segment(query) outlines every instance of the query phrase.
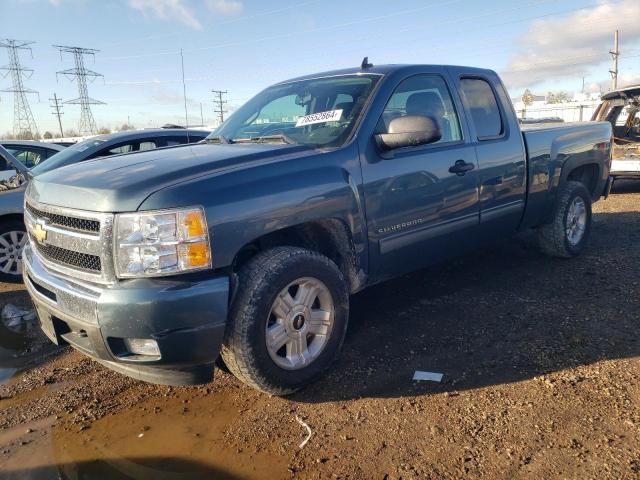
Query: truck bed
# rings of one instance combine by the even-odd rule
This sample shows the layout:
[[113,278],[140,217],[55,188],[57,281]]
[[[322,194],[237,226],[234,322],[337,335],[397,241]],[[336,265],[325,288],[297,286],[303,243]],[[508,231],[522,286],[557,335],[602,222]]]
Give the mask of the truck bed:
[[[551,210],[561,175],[562,165],[569,162],[576,165],[592,164],[600,170],[599,165],[607,165],[606,171],[598,171],[597,184],[604,185],[610,164],[611,152],[610,124],[606,122],[572,122],[574,123],[521,125],[521,129],[528,158],[528,187],[527,204],[521,227],[526,228],[540,224]],[[594,199],[600,196],[601,191],[594,192]]]

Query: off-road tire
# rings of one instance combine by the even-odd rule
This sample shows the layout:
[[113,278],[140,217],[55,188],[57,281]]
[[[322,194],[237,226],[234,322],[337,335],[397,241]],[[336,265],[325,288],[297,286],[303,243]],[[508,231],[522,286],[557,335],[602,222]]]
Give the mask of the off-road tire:
[[[555,204],[551,222],[544,225],[538,228],[538,242],[541,249],[544,253],[552,257],[569,258],[575,257],[581,253],[585,246],[590,232],[592,220],[592,212],[591,208],[592,200],[587,188],[582,183],[574,181],[567,181],[560,189]],[[577,244],[573,245],[569,241],[567,235],[567,218],[570,205],[577,196],[581,197],[586,207],[587,215],[585,230],[583,236]]]
[[[272,395],[288,395],[319,378],[336,359],[343,343],[348,323],[349,297],[346,281],[335,263],[321,254],[301,248],[287,247],[277,247],[257,255],[241,268],[238,274],[237,285],[221,350],[221,356],[229,370],[240,380],[250,386]],[[334,324],[323,351],[309,365],[297,370],[284,370],[273,361],[267,350],[265,330],[272,305],[277,295],[288,285],[295,280],[304,277],[316,278],[326,285],[332,297],[334,308]]]

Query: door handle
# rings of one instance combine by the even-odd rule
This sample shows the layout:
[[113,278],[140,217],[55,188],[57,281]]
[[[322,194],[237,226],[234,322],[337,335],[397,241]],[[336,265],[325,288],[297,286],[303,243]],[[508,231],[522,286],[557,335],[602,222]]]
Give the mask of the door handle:
[[472,163],[468,163],[461,159],[456,161],[454,165],[449,168],[449,173],[454,173],[460,176],[464,175],[465,173],[474,169],[475,165]]

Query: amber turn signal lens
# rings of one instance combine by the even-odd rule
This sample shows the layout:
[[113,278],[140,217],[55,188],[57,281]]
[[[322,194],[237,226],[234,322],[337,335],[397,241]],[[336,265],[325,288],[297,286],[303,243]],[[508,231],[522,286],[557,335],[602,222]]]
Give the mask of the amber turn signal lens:
[[207,267],[210,263],[210,254],[208,246],[205,242],[198,242],[196,243],[184,244],[180,246],[181,262],[183,267],[190,268]]
[[206,229],[205,222],[200,211],[191,211],[186,213],[184,217],[184,224],[187,230],[188,236],[190,238],[194,238],[201,237],[205,235]]

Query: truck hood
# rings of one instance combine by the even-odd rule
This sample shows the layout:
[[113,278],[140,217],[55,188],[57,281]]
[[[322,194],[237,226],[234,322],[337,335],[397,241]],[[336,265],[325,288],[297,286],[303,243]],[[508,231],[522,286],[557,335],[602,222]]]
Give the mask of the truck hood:
[[114,212],[135,211],[150,194],[169,186],[184,181],[248,164],[299,156],[311,151],[308,147],[292,145],[256,144],[196,144],[122,155],[87,161],[64,167],[36,176],[29,182],[27,197],[37,202],[71,208],[102,212]]

